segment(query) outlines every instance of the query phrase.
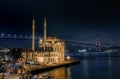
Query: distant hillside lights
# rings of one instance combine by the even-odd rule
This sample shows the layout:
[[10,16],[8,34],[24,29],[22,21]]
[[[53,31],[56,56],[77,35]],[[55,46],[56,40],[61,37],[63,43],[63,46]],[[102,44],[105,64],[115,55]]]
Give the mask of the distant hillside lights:
[[87,50],[85,49],[79,49],[78,52],[87,52]]

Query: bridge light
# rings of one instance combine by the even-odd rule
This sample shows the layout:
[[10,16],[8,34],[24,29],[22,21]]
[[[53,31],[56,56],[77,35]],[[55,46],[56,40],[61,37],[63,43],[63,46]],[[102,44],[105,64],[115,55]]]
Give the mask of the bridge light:
[[22,38],[22,35],[18,36],[21,38]]
[[30,40],[32,37],[33,36],[29,36]]
[[39,39],[39,37],[36,37],[36,39]]
[[16,34],[15,33],[14,38],[16,38]]
[[9,37],[12,35],[8,34],[8,38]]
[[1,33],[1,37],[4,37],[4,33]]
[[39,35],[39,40],[41,38]]
[[27,38],[27,36],[24,37]]

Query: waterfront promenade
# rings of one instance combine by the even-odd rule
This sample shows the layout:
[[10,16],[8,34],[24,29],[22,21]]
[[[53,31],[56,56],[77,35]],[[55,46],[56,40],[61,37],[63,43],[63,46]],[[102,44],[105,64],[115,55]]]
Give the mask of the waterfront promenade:
[[[70,61],[64,61],[61,63],[54,64],[40,65],[26,65],[26,70],[25,68],[26,71],[26,76],[28,74],[29,76],[29,74],[33,75],[39,73],[45,72],[53,69],[61,67],[70,66],[75,64],[79,64],[81,62],[78,60],[72,61],[68,60]],[[5,79],[18,79],[22,77],[24,76],[22,75],[21,77],[21,74],[23,74],[25,75],[25,73],[22,72],[22,73],[21,72],[17,74],[11,74],[7,76],[4,76]],[[2,75],[1,73],[1,77],[2,79]],[[28,75],[27,77],[29,77]]]

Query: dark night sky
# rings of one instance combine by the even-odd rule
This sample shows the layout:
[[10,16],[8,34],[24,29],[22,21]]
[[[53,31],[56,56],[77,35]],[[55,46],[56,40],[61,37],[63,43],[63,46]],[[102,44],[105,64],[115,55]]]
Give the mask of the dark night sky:
[[31,33],[31,21],[33,16],[37,17],[36,18],[36,34],[42,36],[43,34],[43,19],[46,15],[47,19],[47,29],[48,35],[54,35],[59,37],[60,38],[73,40],[82,41],[89,41],[95,39],[96,34],[100,34],[102,41],[105,42],[120,43],[120,30],[119,32],[120,26],[120,3],[118,2],[107,0],[1,0],[0,3],[0,33],[4,32],[8,34],[9,33],[15,34],[13,33],[21,34],[25,34],[30,35]]

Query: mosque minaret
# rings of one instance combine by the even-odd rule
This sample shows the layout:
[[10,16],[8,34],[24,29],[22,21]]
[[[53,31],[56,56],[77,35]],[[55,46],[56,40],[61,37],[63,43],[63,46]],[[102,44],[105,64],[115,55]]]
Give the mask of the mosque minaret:
[[44,49],[45,51],[46,43],[47,34],[46,31],[47,26],[46,23],[46,18],[44,18]]
[[32,51],[35,51],[35,20],[33,16],[32,25]]

